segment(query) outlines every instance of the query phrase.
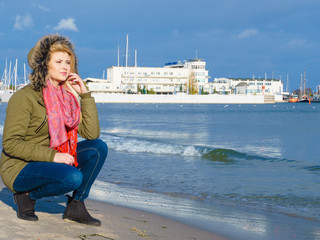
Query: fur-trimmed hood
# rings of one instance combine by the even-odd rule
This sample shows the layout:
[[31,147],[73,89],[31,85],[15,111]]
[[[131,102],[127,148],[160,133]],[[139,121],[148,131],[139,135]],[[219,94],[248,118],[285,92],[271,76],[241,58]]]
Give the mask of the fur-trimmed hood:
[[32,70],[32,72],[29,77],[31,82],[31,85],[34,90],[40,91],[46,84],[46,78],[48,74],[48,70],[49,54],[50,48],[54,43],[58,42],[70,49],[74,56],[75,60],[75,64],[74,69],[75,73],[78,73],[77,64],[77,57],[75,53],[74,47],[67,37],[62,36],[58,34],[49,34],[51,35],[46,35],[42,37],[30,51],[28,55],[28,61],[29,65]]

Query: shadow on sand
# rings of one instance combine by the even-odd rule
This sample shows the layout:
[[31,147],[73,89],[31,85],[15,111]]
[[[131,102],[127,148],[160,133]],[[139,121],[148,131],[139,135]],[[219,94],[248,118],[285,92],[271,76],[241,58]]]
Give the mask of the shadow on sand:
[[[65,208],[65,204],[67,200],[68,199],[64,196],[59,196],[55,197],[49,197],[37,200],[35,208],[36,213],[37,212],[43,212],[56,214],[63,213]],[[17,207],[13,200],[13,193],[7,188],[5,187],[1,189],[0,194],[0,201],[9,206],[15,211],[16,211]]]

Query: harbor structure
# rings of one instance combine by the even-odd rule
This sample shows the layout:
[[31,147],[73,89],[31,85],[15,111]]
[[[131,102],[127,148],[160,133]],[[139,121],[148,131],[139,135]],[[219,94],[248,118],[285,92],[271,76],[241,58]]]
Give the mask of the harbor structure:
[[94,93],[123,93],[136,94],[140,93],[149,94],[176,94],[181,93],[194,95],[195,94],[214,94],[263,95],[282,95],[283,91],[283,83],[278,79],[255,79],[227,78],[216,78],[212,81],[210,81],[209,71],[206,68],[206,62],[202,59],[198,58],[180,61],[166,63],[163,67],[139,67],[137,63],[137,50],[135,50],[135,61],[134,66],[128,66],[129,46],[128,34],[126,38],[125,52],[123,66],[119,66],[119,46],[118,49],[118,65],[107,68],[107,79],[88,78],[84,79],[90,91]]
[[189,93],[190,91],[199,92],[207,84],[210,77],[206,68],[206,62],[201,59],[190,59],[183,62],[173,62],[165,64],[164,67],[139,67],[135,66],[131,67],[114,66],[107,68],[107,79],[86,78],[87,85],[92,92],[119,93],[139,93],[172,94],[180,92]]
[[[182,61],[178,61],[166,63],[163,67],[140,67],[137,63],[137,50],[135,50],[135,62],[133,66],[129,66],[129,53],[128,34],[127,36],[123,66],[120,66],[118,46],[118,64],[107,68],[107,77],[101,79],[88,77],[84,80],[88,88],[93,94],[95,98],[101,102],[110,102],[110,94],[119,94],[112,97],[118,99],[117,102],[122,102],[118,98],[122,95],[142,95],[180,95],[176,102],[191,102],[206,103],[223,102],[232,103],[241,102],[256,103],[282,101],[283,87],[282,81],[278,79],[260,79],[250,78],[246,79],[242,78],[216,78],[210,81],[209,71],[206,68],[206,63],[204,59],[197,58]],[[8,92],[4,87],[10,84],[6,84],[0,88],[0,97],[2,101],[7,101],[16,89],[10,90],[10,94],[4,94]],[[184,99],[183,95],[189,96],[200,95],[208,95],[208,97],[196,99]],[[150,101],[155,102],[161,100],[147,97],[144,101],[146,102]],[[7,77],[3,77],[1,82],[10,83],[11,78],[7,81]],[[165,99],[161,102],[172,102],[173,98]],[[232,96],[245,96],[247,98],[239,97],[233,98]],[[6,76],[7,70],[7,65],[3,76]],[[222,98],[222,95],[230,97],[227,99]],[[133,100],[125,100],[128,101],[141,101],[141,99]],[[261,96],[258,101],[256,96]],[[215,95],[214,100],[211,96]]]
[[215,78],[211,85],[215,92],[219,94],[234,94],[251,95],[249,94],[258,95],[283,95],[283,82],[279,79],[270,79],[264,78],[266,79],[244,78]]
[[95,93],[131,93],[174,94],[180,93],[191,94],[220,94],[224,95],[228,94],[247,95],[283,95],[283,82],[279,79],[266,79],[244,78],[215,78],[209,83],[210,76],[206,66],[206,62],[202,59],[191,59],[180,62],[167,63],[162,67],[132,67],[114,66],[107,68],[107,79],[86,78],[84,80],[90,90]]

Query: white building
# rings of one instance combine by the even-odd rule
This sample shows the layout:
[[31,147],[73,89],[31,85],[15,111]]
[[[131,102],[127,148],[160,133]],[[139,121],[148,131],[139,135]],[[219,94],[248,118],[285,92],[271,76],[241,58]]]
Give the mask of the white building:
[[106,92],[129,93],[136,93],[140,92],[162,94],[173,94],[179,92],[183,92],[188,93],[191,85],[199,90],[204,84],[208,84],[208,79],[210,78],[206,69],[206,62],[201,59],[193,59],[182,62],[176,62],[168,63],[163,67],[133,67],[113,66],[107,69],[107,80],[89,78],[85,79],[91,92]]
[[278,79],[265,79],[219,78],[215,78],[212,83],[208,81],[210,77],[206,68],[206,62],[201,59],[193,59],[182,62],[176,62],[168,63],[163,67],[133,67],[113,66],[107,69],[107,79],[102,79],[88,78],[84,80],[87,84],[90,90],[95,93],[138,93],[171,94],[182,93],[197,94],[201,93],[210,94],[216,93],[221,94],[254,95],[281,95],[283,92],[283,83]]
[[230,94],[243,94],[248,95],[252,94],[257,95],[283,95],[283,83],[278,79],[248,79],[236,78],[238,79],[230,78],[215,78],[212,85],[214,88],[214,92],[221,94],[225,93]]

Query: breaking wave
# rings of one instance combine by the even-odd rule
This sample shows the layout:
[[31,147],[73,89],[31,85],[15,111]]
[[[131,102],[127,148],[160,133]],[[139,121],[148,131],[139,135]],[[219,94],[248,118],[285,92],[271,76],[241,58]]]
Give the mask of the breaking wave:
[[245,153],[240,152],[231,149],[217,148],[189,145],[182,145],[170,143],[163,142],[154,140],[150,140],[132,137],[126,137],[102,133],[101,139],[107,142],[109,149],[116,151],[122,151],[132,153],[144,153],[166,155],[177,155],[187,157],[196,157],[205,159],[211,161],[215,162],[219,162],[227,164],[231,164],[237,161],[242,160],[249,160],[272,161],[286,161],[288,160],[261,156],[253,154],[252,155]]

